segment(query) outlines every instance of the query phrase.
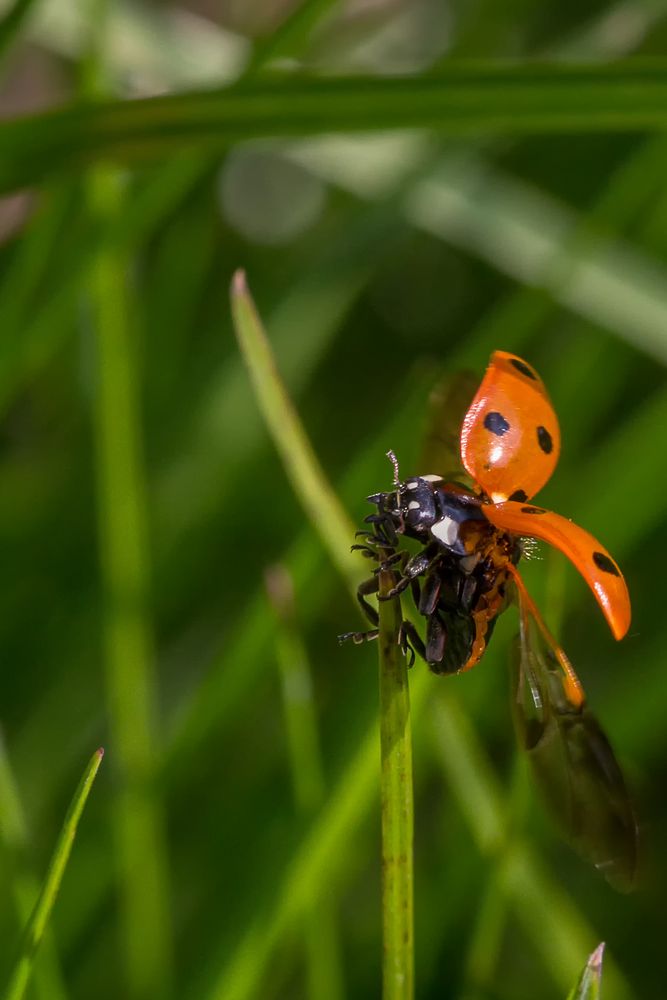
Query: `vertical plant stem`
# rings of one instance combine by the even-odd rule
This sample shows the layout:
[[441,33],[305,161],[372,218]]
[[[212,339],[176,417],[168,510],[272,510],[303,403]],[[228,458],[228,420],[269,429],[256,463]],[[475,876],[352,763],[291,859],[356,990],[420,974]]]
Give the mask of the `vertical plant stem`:
[[[409,693],[406,661],[398,642],[401,619],[400,600],[379,601],[380,616],[378,644],[379,655],[382,849],[383,980],[383,1000],[411,1000],[414,994],[413,859],[413,796]],[[396,583],[394,573],[381,571],[379,595],[386,595]]]
[[[98,381],[95,397],[95,424],[100,552],[105,600],[107,691],[111,749],[119,778],[114,817],[119,866],[128,997],[136,998],[168,996],[171,964],[167,865],[163,815],[156,789],[156,739],[154,661],[154,637],[149,612],[149,566],[145,476],[143,462],[135,353],[127,297],[126,274],[127,261],[117,248],[101,249],[92,265],[90,291],[98,352]],[[87,190],[91,213],[106,221],[122,210],[122,192],[118,174],[102,166],[89,175]]]

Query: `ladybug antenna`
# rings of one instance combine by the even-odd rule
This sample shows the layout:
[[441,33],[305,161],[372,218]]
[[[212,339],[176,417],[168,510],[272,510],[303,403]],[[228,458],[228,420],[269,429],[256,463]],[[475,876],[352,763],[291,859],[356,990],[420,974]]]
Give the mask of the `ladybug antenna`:
[[393,482],[394,486],[398,492],[400,486],[400,482],[399,467],[398,460],[393,450],[389,450],[386,454],[392,464],[394,473],[394,477]]

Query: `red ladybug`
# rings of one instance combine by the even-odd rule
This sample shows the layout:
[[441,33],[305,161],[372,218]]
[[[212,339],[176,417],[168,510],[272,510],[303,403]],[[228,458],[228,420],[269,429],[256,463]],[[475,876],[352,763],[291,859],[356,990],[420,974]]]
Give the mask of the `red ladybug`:
[[[570,559],[589,585],[616,639],[625,636],[632,618],[628,590],[620,569],[607,550],[590,534],[562,516],[533,505],[530,500],[552,475],[560,452],[560,433],[557,419],[541,378],[529,364],[511,353],[494,352],[485,375],[463,419],[459,440],[461,464],[472,480],[473,487],[433,471],[401,481],[394,455],[394,489],[368,497],[378,510],[365,520],[372,526],[357,549],[397,574],[397,584],[387,599],[410,589],[418,612],[426,620],[423,636],[412,622],[404,621],[399,641],[412,660],[417,652],[435,673],[457,673],[473,667],[484,654],[498,616],[514,598],[519,607],[520,631],[515,653],[513,696],[515,721],[521,745],[530,753],[539,782],[554,813],[576,848],[618,888],[629,889],[635,879],[637,852],[636,822],[625,784],[609,742],[586,704],[584,691],[570,662],[544,622],[516,568],[528,537],[553,544]],[[358,589],[359,605],[375,627],[379,613],[366,598],[378,591],[378,572]],[[368,633],[347,633],[339,638],[359,642],[377,637],[376,627]],[[422,545],[412,557],[400,544],[403,537],[417,539]]]

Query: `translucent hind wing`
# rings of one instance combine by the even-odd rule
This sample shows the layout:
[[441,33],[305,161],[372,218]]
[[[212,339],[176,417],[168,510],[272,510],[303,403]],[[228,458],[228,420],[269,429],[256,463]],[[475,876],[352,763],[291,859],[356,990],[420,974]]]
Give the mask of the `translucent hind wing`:
[[637,827],[634,812],[622,773],[607,737],[584,701],[575,703],[568,694],[569,688],[561,666],[558,646],[550,647],[542,629],[522,599],[519,591],[521,628],[513,652],[513,709],[519,742],[529,755],[535,779],[552,816],[576,851],[599,870],[613,887],[621,891],[629,891],[634,887],[637,867]]
[[477,379],[472,373],[461,372],[443,377],[434,387],[429,397],[421,452],[418,466],[421,475],[428,474],[436,474],[447,480],[454,480],[469,485],[469,479],[461,463],[460,444],[461,429],[464,417],[469,408],[477,386]]

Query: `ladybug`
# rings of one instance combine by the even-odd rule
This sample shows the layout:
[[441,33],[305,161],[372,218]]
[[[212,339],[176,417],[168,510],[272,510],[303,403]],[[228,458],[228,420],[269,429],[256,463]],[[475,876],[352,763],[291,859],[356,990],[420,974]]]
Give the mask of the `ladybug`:
[[[425,626],[422,634],[410,619],[403,622],[398,639],[411,664],[418,654],[436,675],[468,671],[482,659],[498,617],[512,601],[518,604],[520,628],[514,652],[513,707],[519,742],[529,753],[539,782],[554,813],[577,850],[601,870],[616,888],[631,889],[636,874],[638,828],[621,771],[607,738],[587,705],[583,688],[567,656],[552,635],[529,594],[517,568],[528,538],[549,542],[566,555],[588,583],[616,640],[622,638],[630,627],[631,609],[627,585],[615,560],[593,536],[564,517],[534,505],[531,499],[552,475],[560,453],[560,433],[557,418],[541,378],[527,362],[511,353],[496,351],[462,421],[459,438],[462,479],[431,472],[401,480],[396,456],[389,451],[394,470],[393,490],[367,497],[377,510],[365,519],[370,528],[353,548],[379,563],[374,575],[357,589],[360,606],[374,628],[370,631],[346,633],[338,638],[358,643],[378,636],[378,611],[367,599],[378,592],[380,570],[393,570],[397,582],[384,601],[409,590]],[[411,555],[402,539],[415,539],[418,551]],[[466,472],[472,483],[462,482]]]

